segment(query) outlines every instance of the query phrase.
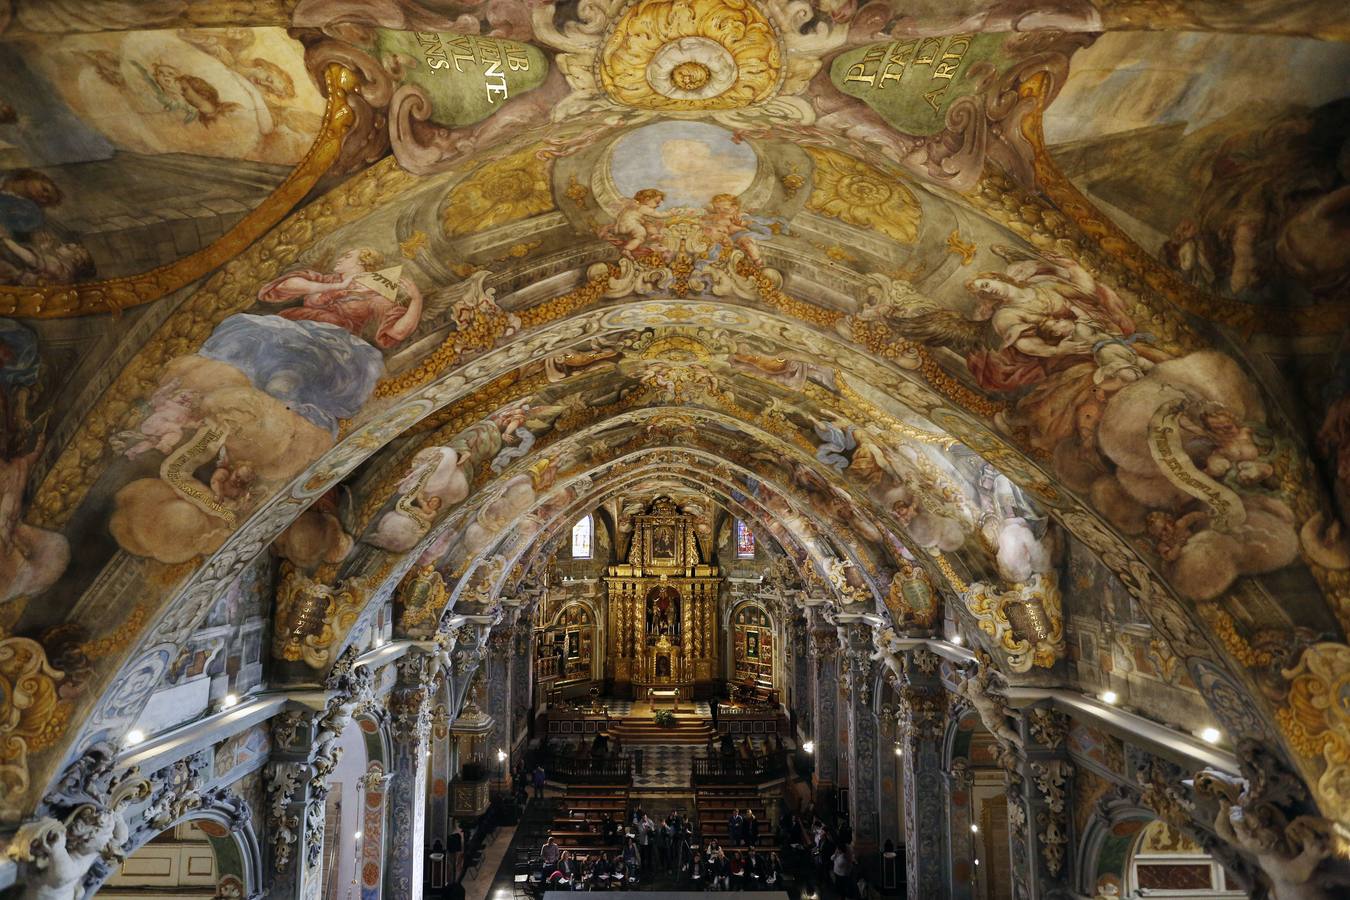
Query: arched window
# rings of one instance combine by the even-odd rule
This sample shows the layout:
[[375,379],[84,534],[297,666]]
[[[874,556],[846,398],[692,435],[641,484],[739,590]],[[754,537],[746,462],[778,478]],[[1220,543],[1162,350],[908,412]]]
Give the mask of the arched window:
[[755,557],[755,537],[753,532],[743,520],[736,519],[736,556],[740,559],[749,559]]
[[588,514],[579,520],[572,529],[572,559],[590,559],[592,554],[593,520],[592,516]]

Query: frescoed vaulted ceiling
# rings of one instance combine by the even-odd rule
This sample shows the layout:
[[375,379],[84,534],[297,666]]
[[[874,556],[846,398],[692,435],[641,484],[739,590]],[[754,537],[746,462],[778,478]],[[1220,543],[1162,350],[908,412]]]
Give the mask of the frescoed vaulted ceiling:
[[1224,729],[1275,749],[1310,786],[1309,812],[1350,822],[1350,720],[1336,693],[1349,675],[1350,370],[1341,349],[1350,320],[1347,140],[1350,24],[1340,3],[1084,0],[919,3],[734,0],[555,2],[0,0],[0,818],[22,822],[66,763],[94,741],[124,734],[213,600],[261,556],[279,557],[271,653],[286,681],[315,684],[392,594],[402,635],[432,640],[451,611],[487,614],[528,597],[579,515],[665,494],[745,520],[782,555],[781,588],[921,635],[952,619],[989,650],[1014,683],[1063,684],[1071,657],[1065,636],[1068,557],[1085,552],[1113,575]]

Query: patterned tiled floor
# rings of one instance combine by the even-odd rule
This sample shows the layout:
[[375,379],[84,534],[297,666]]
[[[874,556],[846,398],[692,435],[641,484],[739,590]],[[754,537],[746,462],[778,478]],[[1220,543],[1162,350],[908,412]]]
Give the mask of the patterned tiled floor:
[[[634,788],[640,789],[665,788],[676,788],[689,789],[692,766],[692,758],[696,748],[688,746],[678,746],[644,745],[640,748],[643,753],[642,773],[634,775]],[[697,752],[702,753],[702,749],[698,747]]]

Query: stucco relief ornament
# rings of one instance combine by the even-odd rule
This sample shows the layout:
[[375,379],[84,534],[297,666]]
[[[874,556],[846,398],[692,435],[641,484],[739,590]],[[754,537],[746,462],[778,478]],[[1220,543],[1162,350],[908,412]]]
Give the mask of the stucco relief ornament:
[[205,782],[204,771],[207,767],[206,760],[199,754],[176,762],[152,775],[149,781],[156,786],[150,802],[141,815],[144,828],[156,832],[162,831],[175,821],[193,811],[201,808],[206,801],[202,791]]
[[1052,668],[1065,654],[1064,627],[1059,587],[1053,573],[1033,575],[1027,582],[1014,585],[1005,590],[983,583],[973,583],[963,595],[967,607],[979,622],[980,629],[994,639],[994,644],[1004,652],[1009,668],[1018,673],[1030,671],[1033,667]]
[[1343,871],[1349,837],[1343,825],[1318,816],[1298,813],[1310,803],[1304,783],[1263,746],[1251,741],[1242,741],[1237,750],[1244,778],[1206,768],[1194,778],[1195,793],[1217,800],[1218,810],[1212,827],[1219,837],[1254,862],[1269,882],[1272,900],[1327,900],[1345,896],[1344,889],[1350,885],[1350,874]]
[[116,748],[104,741],[94,745],[64,772],[54,789],[44,797],[42,807],[46,815],[19,828],[6,851],[10,859],[22,864],[23,900],[78,900],[124,860],[129,834],[124,812],[129,805],[148,798],[152,785],[134,769],[115,774]]
[[1038,813],[1037,820],[1041,830],[1040,835],[1042,856],[1047,871],[1056,878],[1063,869],[1068,838],[1067,784],[1074,773],[1073,765],[1063,760],[1052,760],[1045,762],[1032,762],[1031,769],[1035,785],[1046,807]]
[[769,124],[773,119],[806,122],[815,120],[811,106],[799,97],[820,68],[823,57],[843,44],[848,25],[827,20],[804,29],[817,16],[809,3],[799,0],[598,0],[577,7],[578,18],[556,25],[554,2],[535,7],[532,23],[536,40],[559,51],[557,63],[572,93],[553,110],[554,121],[570,119],[583,113],[621,108],[640,119],[659,113],[702,113],[729,124]]
[[957,693],[966,700],[979,716],[983,725],[995,738],[1005,752],[1022,744],[1019,732],[1009,722],[1009,706],[1003,692],[1002,676],[994,667],[989,656],[981,651],[977,655],[977,664],[965,673],[958,685]]
[[293,762],[270,763],[266,771],[266,787],[268,802],[266,821],[269,842],[272,848],[273,865],[278,872],[289,870],[294,846],[298,839],[299,819],[289,809],[303,781],[302,764]]

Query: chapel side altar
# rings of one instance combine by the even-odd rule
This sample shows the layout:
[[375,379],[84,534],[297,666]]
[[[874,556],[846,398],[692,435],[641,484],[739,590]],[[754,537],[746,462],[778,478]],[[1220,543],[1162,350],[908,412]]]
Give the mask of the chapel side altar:
[[681,701],[713,695],[719,671],[718,598],[722,580],[718,567],[703,563],[692,517],[680,513],[669,498],[657,498],[647,512],[633,517],[633,536],[627,562],[609,566],[605,578],[608,612],[608,651],[615,695],[660,702],[673,690]]

